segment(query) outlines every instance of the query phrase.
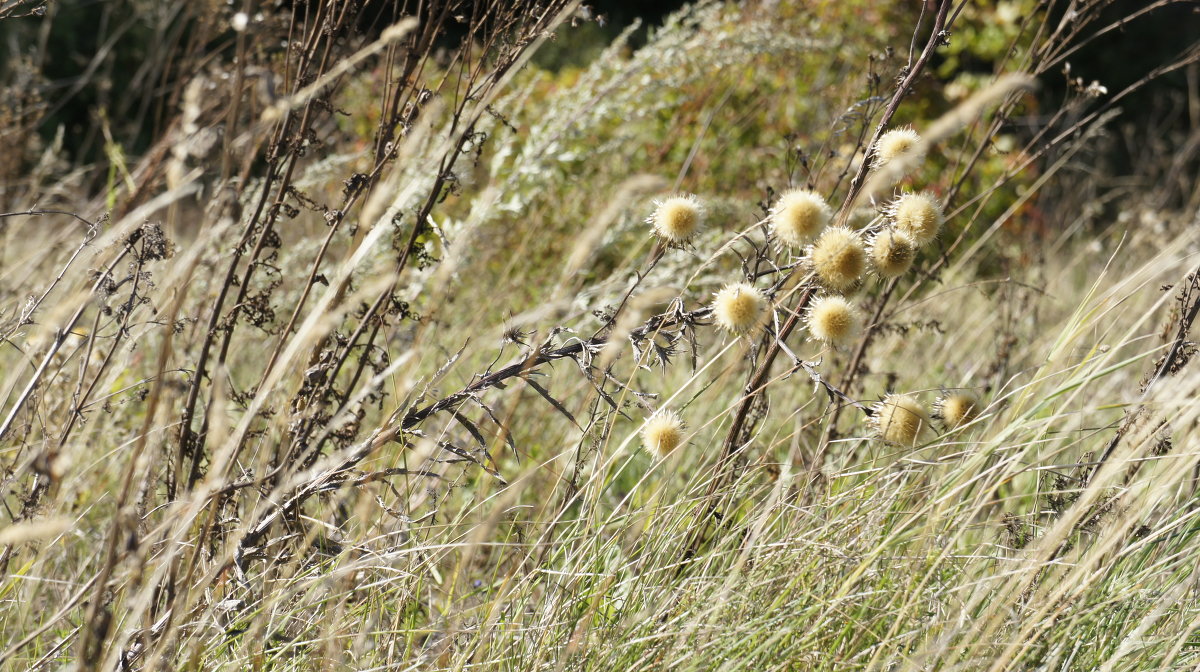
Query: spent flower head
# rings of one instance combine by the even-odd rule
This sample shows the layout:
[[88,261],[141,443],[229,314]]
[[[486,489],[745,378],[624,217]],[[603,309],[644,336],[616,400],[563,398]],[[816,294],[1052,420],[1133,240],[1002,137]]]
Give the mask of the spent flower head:
[[870,422],[877,436],[887,443],[910,447],[914,447],[924,432],[932,428],[932,422],[921,403],[914,396],[907,394],[888,394],[872,407],[873,414]]
[[917,246],[915,241],[908,233],[892,228],[886,228],[873,236],[868,245],[868,250],[872,265],[876,273],[883,278],[893,278],[901,276],[910,269],[916,256]]
[[815,238],[829,223],[833,215],[832,209],[820,195],[813,191],[802,189],[794,189],[783,193],[770,210],[771,229],[780,242],[789,247],[800,247]]
[[691,239],[698,231],[703,222],[706,209],[697,197],[691,194],[681,194],[654,201],[656,208],[654,212],[646,221],[653,226],[654,232],[669,245],[680,245]]
[[834,292],[847,293],[857,288],[867,267],[867,254],[861,237],[857,232],[842,226],[826,228],[816,242],[809,246],[807,256],[811,267],[824,287]]
[[812,337],[831,346],[840,347],[850,344],[861,333],[862,321],[861,313],[851,303],[841,296],[832,295],[818,298],[809,307],[806,314],[806,325]]
[[908,127],[903,127],[890,130],[881,135],[874,147],[872,167],[876,169],[902,158],[909,167],[915,167],[924,158],[922,152],[915,151],[916,146],[920,143],[921,138],[914,130]]
[[643,445],[648,452],[659,457],[665,457],[672,452],[683,443],[683,434],[685,426],[679,415],[673,411],[659,410],[646,423],[641,433]]
[[748,331],[758,324],[762,317],[768,301],[761,291],[747,283],[742,282],[728,285],[715,294],[712,306],[716,324],[726,331],[739,334]]
[[933,241],[939,233],[944,221],[942,206],[936,196],[929,192],[907,192],[894,199],[887,208],[887,214],[895,228],[910,235],[918,246],[924,246]]
[[978,417],[980,409],[980,401],[973,393],[965,391],[947,392],[936,401],[934,407],[934,417],[939,418],[948,430],[955,429],[968,423]]

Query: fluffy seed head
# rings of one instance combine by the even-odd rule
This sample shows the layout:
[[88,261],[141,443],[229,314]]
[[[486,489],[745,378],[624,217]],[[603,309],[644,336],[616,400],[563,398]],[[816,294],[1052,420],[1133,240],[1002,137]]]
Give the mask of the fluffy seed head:
[[824,287],[830,290],[843,293],[851,291],[857,287],[866,268],[867,254],[861,237],[855,232],[845,227],[836,226],[825,229],[817,241],[809,248],[808,255],[812,267]]
[[869,254],[874,269],[881,277],[888,278],[899,277],[909,270],[914,260],[917,249],[916,243],[910,235],[902,231],[889,228],[876,234],[872,239],[869,245]]
[[980,404],[979,400],[973,393],[960,391],[945,394],[935,402],[935,416],[941,419],[947,429],[955,429],[970,422],[978,416]]
[[886,131],[879,139],[874,148],[874,157],[872,166],[877,169],[901,157],[915,165],[919,163],[923,157],[920,153],[913,153],[914,148],[920,141],[920,137],[912,128],[905,127]]
[[796,189],[784,193],[773,206],[770,213],[771,225],[774,235],[785,245],[792,247],[799,247],[812,240],[827,226],[833,215],[831,208],[819,194],[808,190]]
[[716,293],[712,307],[716,324],[724,330],[735,333],[743,333],[754,327],[760,320],[767,302],[765,297],[758,289],[747,283],[734,283],[726,286]]
[[693,237],[701,225],[704,215],[704,207],[695,196],[690,194],[681,194],[661,200],[654,200],[656,208],[654,212],[646,221],[653,226],[656,234],[670,245],[679,245]]
[[842,297],[834,295],[818,298],[807,311],[806,324],[813,338],[836,347],[847,345],[855,339],[861,331],[862,321],[861,314],[852,304]]
[[675,412],[662,410],[653,415],[647,422],[642,431],[642,438],[645,449],[655,456],[665,457],[683,443],[684,422]]
[[941,205],[934,195],[927,192],[905,193],[893,201],[888,207],[888,215],[897,229],[910,235],[918,246],[924,246],[936,238],[943,224],[944,217]]
[[931,420],[923,407],[914,396],[906,394],[889,394],[873,406],[874,413],[871,422],[879,438],[888,443],[911,447],[917,443],[922,433],[931,428]]

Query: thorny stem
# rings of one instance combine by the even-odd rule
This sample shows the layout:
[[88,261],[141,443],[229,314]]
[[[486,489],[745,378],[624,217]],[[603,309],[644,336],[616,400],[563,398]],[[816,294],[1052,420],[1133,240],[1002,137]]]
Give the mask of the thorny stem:
[[[410,429],[437,412],[454,407],[474,394],[488,388],[494,387],[505,380],[528,372],[548,362],[574,356],[587,351],[595,351],[607,344],[611,332],[552,350],[544,350],[520,362],[513,364],[481,378],[469,386],[434,403],[406,414],[400,424],[405,429]],[[688,312],[672,315],[668,313],[655,316],[631,333],[630,338],[639,339],[664,329],[685,323],[706,319],[711,313],[711,308],[705,307]]]
[[[549,362],[597,352],[604,348],[612,335],[611,331],[585,340],[580,340],[556,349],[542,349],[522,360],[483,377],[459,391],[421,408],[410,411],[398,422],[375,433],[366,440],[347,450],[337,465],[306,481],[295,489],[279,506],[270,508],[249,530],[239,543],[238,563],[245,552],[256,544],[276,520],[328,486],[337,476],[352,468],[380,447],[401,437],[405,431],[413,429],[429,417],[439,412],[453,409],[479,392],[499,385],[508,379],[525,374]],[[711,315],[711,308],[706,306],[692,311],[663,313],[652,317],[629,334],[629,338],[636,340],[645,338],[664,329],[704,320]]]

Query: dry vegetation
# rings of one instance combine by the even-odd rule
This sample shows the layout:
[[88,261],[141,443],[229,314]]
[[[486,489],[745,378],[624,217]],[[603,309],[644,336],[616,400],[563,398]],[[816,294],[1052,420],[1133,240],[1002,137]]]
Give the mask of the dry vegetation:
[[597,32],[597,13],[564,0],[214,3],[135,0],[76,3],[0,0],[4,93],[0,100],[0,478],[0,660],[5,669],[148,670],[643,670],[1134,670],[1200,666],[1200,377],[1191,330],[1200,308],[1200,45],[1167,54],[1119,86],[1069,63],[1100,43],[1186,3],[1033,2],[697,2],[643,34],[629,28],[585,64],[569,64],[572,41]]

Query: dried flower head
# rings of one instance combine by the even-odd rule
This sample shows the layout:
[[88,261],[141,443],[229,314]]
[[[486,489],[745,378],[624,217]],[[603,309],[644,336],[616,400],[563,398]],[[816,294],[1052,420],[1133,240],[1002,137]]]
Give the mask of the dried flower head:
[[705,214],[703,204],[692,194],[681,194],[654,201],[656,208],[654,212],[646,221],[653,226],[655,233],[669,245],[679,245],[691,239],[699,229]]
[[786,192],[777,200],[770,212],[772,232],[785,245],[792,247],[799,247],[811,241],[827,226],[833,215],[832,209],[820,195],[812,191],[801,189],[794,189]]
[[767,301],[761,291],[747,283],[734,283],[726,286],[716,293],[712,307],[716,324],[724,330],[735,333],[743,333],[754,327],[762,317]]
[[970,422],[979,415],[980,405],[979,399],[972,393],[964,391],[957,391],[945,394],[936,401],[934,407],[934,416],[940,419],[948,430],[960,427]]
[[910,235],[918,246],[924,246],[936,238],[943,224],[944,217],[941,205],[935,196],[928,192],[902,194],[889,205],[887,213],[896,228]]
[[645,449],[655,456],[665,457],[683,443],[684,424],[679,415],[672,411],[660,410],[651,417],[646,423],[641,434]]
[[858,233],[842,226],[828,227],[808,250],[809,261],[823,286],[832,291],[845,293],[857,288],[866,269],[866,251],[862,240]]
[[861,331],[862,319],[860,312],[845,298],[834,295],[821,297],[812,303],[806,314],[806,323],[809,331],[813,338],[835,347],[847,345],[855,339]]
[[904,127],[890,130],[881,135],[874,147],[872,168],[877,169],[901,157],[913,167],[923,159],[922,153],[913,151],[921,140],[919,135],[909,127]]
[[874,269],[879,276],[886,278],[893,278],[901,276],[910,269],[916,256],[917,246],[913,238],[907,233],[891,228],[887,228],[876,234],[869,243],[869,255]]
[[872,407],[873,413],[871,423],[878,437],[888,443],[910,447],[917,443],[922,433],[931,428],[931,419],[919,401],[910,394],[889,394]]

